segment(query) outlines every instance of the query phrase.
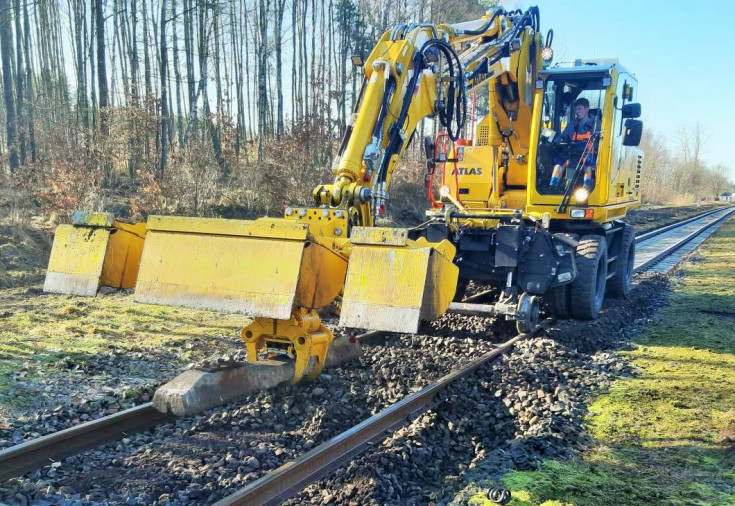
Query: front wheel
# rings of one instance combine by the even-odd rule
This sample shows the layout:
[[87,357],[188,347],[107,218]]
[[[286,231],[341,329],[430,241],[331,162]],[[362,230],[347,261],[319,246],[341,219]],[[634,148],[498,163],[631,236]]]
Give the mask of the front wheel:
[[627,298],[631,291],[635,256],[635,233],[633,228],[630,224],[625,224],[621,232],[621,237],[620,248],[616,259],[613,264],[614,275],[608,284],[607,292],[609,296],[617,298]]
[[595,235],[581,237],[575,253],[575,257],[578,275],[571,285],[571,313],[576,318],[586,320],[596,319],[602,306],[605,294],[607,274],[607,244],[604,237]]

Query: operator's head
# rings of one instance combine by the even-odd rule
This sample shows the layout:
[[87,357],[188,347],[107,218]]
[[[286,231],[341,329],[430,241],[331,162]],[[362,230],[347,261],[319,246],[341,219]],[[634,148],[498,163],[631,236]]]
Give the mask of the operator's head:
[[585,98],[582,97],[577,99],[574,104],[574,112],[576,120],[583,120],[587,118],[590,106],[589,101]]

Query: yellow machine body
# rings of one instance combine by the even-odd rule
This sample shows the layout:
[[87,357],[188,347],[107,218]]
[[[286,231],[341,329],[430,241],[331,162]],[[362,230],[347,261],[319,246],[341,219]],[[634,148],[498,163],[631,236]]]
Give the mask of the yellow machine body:
[[[634,100],[637,86],[637,80],[615,60],[579,61],[577,67],[539,72],[533,95],[529,95],[532,115],[526,123],[516,122],[513,135],[504,139],[497,134],[496,120],[503,129],[503,118],[498,119],[498,111],[505,111],[493,87],[489,88],[492,114],[486,115],[477,125],[474,142],[470,145],[456,147],[449,152],[448,159],[456,160],[443,166],[443,181],[465,208],[475,211],[495,212],[499,209],[521,209],[525,215],[540,218],[546,213],[554,220],[574,220],[571,214],[572,209],[589,210],[584,219],[602,224],[621,217],[640,204],[640,176],[643,154],[638,148],[623,145],[625,119],[620,113],[620,104]],[[585,74],[602,73],[602,68],[610,81],[602,94],[598,110],[601,111],[600,129],[601,135],[597,149],[597,167],[594,187],[587,200],[580,204],[573,201],[566,211],[558,212],[561,195],[544,193],[538,188],[543,180],[551,175],[539,172],[539,138],[544,124],[544,99],[546,82],[565,71],[565,75],[583,78]],[[503,148],[510,150],[507,167],[499,166]],[[522,110],[526,103],[520,101]]]
[[451,263],[455,248],[450,243],[430,244],[426,240],[412,241],[406,239],[406,230],[374,227],[353,229],[350,239],[340,238],[348,228],[347,213],[339,209],[313,208],[289,208],[284,218],[263,218],[256,220],[230,220],[199,218],[150,216],[147,225],[147,236],[134,298],[138,302],[208,309],[246,314],[255,320],[240,333],[247,346],[249,361],[259,362],[275,353],[286,353],[295,359],[295,380],[316,375],[323,366],[332,335],[321,323],[316,310],[329,305],[343,292],[341,325],[415,332],[421,321],[434,318],[446,311],[456,288],[458,269]]
[[140,302],[200,308],[242,313],[250,316],[289,319],[294,307],[317,308],[327,305],[340,293],[347,265],[346,258],[321,241],[317,233],[311,232],[308,224],[292,220],[264,218],[254,221],[152,216],[148,219],[148,233],[134,300]]
[[129,289],[135,287],[146,233],[145,223],[129,224],[117,221],[111,213],[86,213],[76,212],[73,225],[59,225],[56,230],[44,285],[44,292],[86,296],[95,296],[101,286]]
[[453,245],[445,240],[437,244],[430,244],[422,238],[416,241],[408,240],[406,229],[362,227],[353,229],[351,237],[352,247],[342,303],[340,326],[363,328],[374,328],[388,331],[416,333],[421,322],[435,319],[446,311],[453,297],[457,282],[458,269],[452,262],[456,251]]
[[322,323],[316,311],[304,308],[300,308],[287,320],[272,318],[260,318],[241,330],[241,336],[246,345],[248,357],[252,357],[251,362],[260,361],[261,357],[269,358],[280,353],[284,352],[294,357],[294,373],[291,382],[296,383],[303,378],[312,379],[319,375],[325,364],[329,346],[333,340],[333,334]]

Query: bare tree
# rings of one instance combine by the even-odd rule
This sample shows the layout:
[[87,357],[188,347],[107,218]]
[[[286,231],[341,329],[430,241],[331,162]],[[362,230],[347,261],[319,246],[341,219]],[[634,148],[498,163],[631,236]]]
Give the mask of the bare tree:
[[15,36],[16,46],[15,54],[16,58],[15,86],[16,94],[16,120],[18,128],[18,139],[20,159],[20,164],[25,166],[26,160],[26,140],[25,135],[24,112],[25,103],[24,98],[24,87],[25,73],[24,68],[23,35],[21,27],[21,13],[20,0],[14,0],[14,7]]
[[23,10],[24,22],[24,52],[26,56],[25,75],[26,98],[28,102],[27,112],[28,111],[27,125],[30,145],[31,156],[31,160],[34,164],[37,159],[37,151],[35,135],[35,100],[33,84],[33,67],[31,61],[31,34],[28,0],[24,0]]
[[164,173],[166,168],[168,149],[168,118],[169,114],[168,105],[168,82],[167,78],[168,64],[168,51],[166,35],[166,28],[167,24],[166,13],[166,0],[161,0],[160,23],[160,85],[161,89],[160,104],[160,125],[161,130],[160,143],[160,153],[159,172]]
[[283,39],[282,28],[283,21],[286,4],[286,0],[275,0],[274,8],[275,12],[274,29],[274,40],[276,63],[275,62],[276,78],[277,100],[276,137],[279,141],[284,132],[283,90],[282,69],[282,43]]
[[106,59],[105,25],[104,14],[104,0],[95,0],[95,26],[97,53],[97,70],[99,99],[100,119],[100,130],[105,137],[108,135],[109,129],[107,118],[107,109],[109,105],[109,95],[107,74]]
[[11,61],[13,57],[11,17],[11,11],[9,0],[0,0],[0,57],[2,61],[4,100],[6,115],[6,135],[9,157],[9,165],[11,173],[15,173],[19,166],[19,161],[17,147],[17,127],[15,111],[15,99],[13,91],[12,68]]
[[263,158],[263,147],[267,129],[268,87],[267,89],[268,47],[268,16],[270,0],[258,0],[258,14],[259,44],[257,49],[258,65],[258,85],[257,89],[258,103],[258,159],[260,162]]

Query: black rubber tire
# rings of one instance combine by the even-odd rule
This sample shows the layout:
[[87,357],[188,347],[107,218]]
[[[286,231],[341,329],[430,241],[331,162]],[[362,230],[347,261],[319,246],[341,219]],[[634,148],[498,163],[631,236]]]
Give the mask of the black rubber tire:
[[544,296],[545,301],[548,309],[553,316],[560,319],[566,319],[570,317],[570,284],[567,284],[550,289]]
[[627,298],[631,291],[635,256],[635,234],[634,229],[630,224],[625,224],[621,232],[621,240],[620,247],[617,258],[612,264],[612,268],[616,275],[609,280],[607,290],[608,296],[616,298]]
[[604,237],[595,235],[582,236],[576,249],[575,258],[578,275],[571,287],[571,315],[577,319],[590,320],[596,319],[602,306],[605,294],[607,271],[607,244]]

